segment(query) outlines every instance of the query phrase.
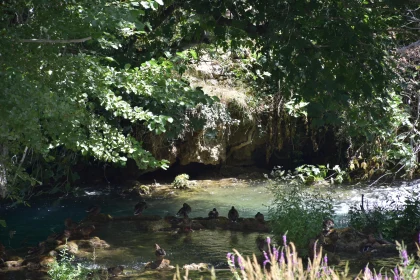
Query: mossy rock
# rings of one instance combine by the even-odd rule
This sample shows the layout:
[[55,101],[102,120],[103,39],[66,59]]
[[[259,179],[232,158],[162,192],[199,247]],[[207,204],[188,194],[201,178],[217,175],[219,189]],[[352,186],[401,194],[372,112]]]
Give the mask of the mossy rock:
[[106,223],[113,220],[113,218],[111,215],[103,213],[100,213],[96,215],[91,215],[87,216],[83,222],[83,224],[86,224],[86,222],[90,222],[94,224],[97,224]]
[[76,242],[74,241],[70,241],[66,243],[68,244],[64,244],[59,246],[55,248],[55,252],[56,251],[59,253],[64,250],[67,249],[67,252],[73,255],[77,253],[78,251],[78,246]]
[[101,239],[97,237],[93,237],[88,240],[79,240],[75,241],[81,250],[82,249],[87,249],[91,251],[94,249],[100,249],[109,248],[110,246],[105,240],[101,240]]
[[56,262],[56,258],[51,256],[41,256],[39,260],[39,263],[41,267],[48,268],[55,262]]
[[201,230],[206,228],[198,221],[195,221],[193,220],[191,224],[191,229],[194,230]]
[[157,215],[138,215],[136,216],[129,216],[117,217],[113,218],[114,223],[115,222],[122,221],[157,221],[162,219],[163,218]]
[[243,221],[239,220],[240,221],[234,222],[229,221],[229,223],[227,225],[228,229],[231,230],[238,231],[242,231],[244,230],[244,226]]
[[23,262],[23,260],[15,261],[13,261],[9,260],[11,261],[6,261],[4,262],[4,266],[7,268],[14,268],[21,267]]
[[260,222],[253,218],[247,218],[242,221],[244,230],[249,231],[267,232],[271,231],[270,230],[267,223],[265,222]]
[[220,228],[220,223],[219,219],[201,219],[196,221],[200,222],[199,223],[207,229],[215,229]]
[[208,271],[209,269],[209,265],[206,263],[201,263],[195,264],[197,263],[191,263],[193,264],[188,264],[183,266],[184,271],[185,270],[194,271]]
[[164,259],[161,260],[157,260],[152,262],[150,262],[145,265],[145,269],[163,270],[172,270],[176,268],[170,264],[170,260]]
[[12,256],[7,259],[9,261],[22,261],[23,263],[23,258],[19,256]]

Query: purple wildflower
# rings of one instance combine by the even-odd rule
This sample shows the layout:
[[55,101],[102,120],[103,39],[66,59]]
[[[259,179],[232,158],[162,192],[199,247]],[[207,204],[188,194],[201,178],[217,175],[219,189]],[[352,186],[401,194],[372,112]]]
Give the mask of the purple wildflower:
[[235,267],[235,255],[232,253],[227,253],[226,257],[227,257],[228,262],[229,266],[234,267]]
[[278,260],[279,256],[278,252],[279,253],[277,249],[277,248],[274,247],[273,250],[274,257],[277,262]]
[[285,247],[287,244],[287,239],[286,235],[283,235],[283,241]]
[[282,250],[281,253],[279,263],[281,264],[285,263],[284,253]]
[[418,235],[418,244],[420,244],[420,232]]
[[370,267],[366,266],[364,272],[365,276],[367,276],[366,280],[367,279],[372,279],[372,271],[368,268]]
[[264,250],[263,253],[266,261],[267,259],[269,262],[269,259],[267,254]]
[[406,266],[407,266],[409,262],[408,257],[407,251],[406,250],[402,250],[401,253],[403,260],[403,265]]
[[395,267],[394,270],[394,280],[400,280],[400,279],[397,267]]
[[322,269],[325,275],[328,275],[327,265],[328,261],[327,254],[326,256],[325,254],[324,259],[322,266]]
[[270,261],[266,252],[264,250],[263,252],[265,259],[263,263],[264,268],[266,264],[270,262]]
[[237,257],[238,263],[238,264],[241,270],[243,271],[244,270],[244,266],[242,262],[242,260],[239,256]]
[[268,247],[270,247],[271,239],[270,237],[267,237],[266,241],[267,240]]

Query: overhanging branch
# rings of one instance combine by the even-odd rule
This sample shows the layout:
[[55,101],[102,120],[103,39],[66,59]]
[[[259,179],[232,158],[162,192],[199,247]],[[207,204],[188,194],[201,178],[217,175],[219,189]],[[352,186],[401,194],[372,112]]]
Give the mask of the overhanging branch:
[[403,53],[407,51],[407,50],[411,48],[420,46],[420,40],[418,41],[417,41],[408,45],[408,46],[403,47],[396,50],[397,53]]
[[93,38],[89,36],[89,37],[79,39],[61,40],[40,39],[23,39],[19,40],[19,42],[26,43],[46,43],[57,44],[76,43],[81,43],[92,39]]

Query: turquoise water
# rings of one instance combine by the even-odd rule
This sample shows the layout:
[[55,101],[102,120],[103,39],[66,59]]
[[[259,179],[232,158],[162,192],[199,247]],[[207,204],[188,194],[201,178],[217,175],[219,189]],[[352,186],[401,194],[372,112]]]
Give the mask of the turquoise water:
[[[87,267],[107,267],[124,264],[128,269],[137,270],[143,268],[146,262],[154,260],[154,244],[157,243],[165,249],[173,265],[180,265],[203,262],[211,264],[218,268],[226,268],[226,253],[234,248],[246,255],[258,252],[254,242],[259,233],[246,233],[217,230],[207,230],[195,231],[188,235],[180,235],[169,232],[144,232],[138,229],[136,222],[120,221],[113,221],[99,227],[93,234],[106,241],[112,246],[108,249],[96,250],[95,255],[92,253],[79,260]],[[26,253],[28,246],[33,246],[45,239],[50,233],[61,232],[64,228],[64,220],[69,217],[77,222],[83,219],[86,215],[85,209],[92,204],[100,205],[103,213],[109,214],[114,217],[124,217],[133,215],[134,205],[138,202],[138,198],[127,196],[123,197],[109,192],[105,191],[89,190],[79,197],[65,197],[58,199],[45,198],[33,201],[31,207],[21,206],[13,208],[1,208],[0,217],[6,220],[8,227],[0,229],[0,240],[11,254],[21,255]],[[271,193],[267,190],[264,183],[254,184],[232,183],[221,186],[210,183],[205,187],[201,188],[198,192],[178,191],[168,198],[145,198],[149,206],[142,215],[158,215],[163,217],[167,215],[175,215],[185,201],[193,208],[190,217],[205,217],[210,210],[216,207],[221,216],[226,216],[231,206],[235,206],[243,218],[254,217],[257,211],[266,215],[273,198]],[[410,191],[419,189],[419,184],[414,181],[410,183],[398,183],[393,186],[375,187],[368,187],[360,185],[352,186],[334,186],[325,188],[334,198],[335,208],[339,215],[343,216],[351,205],[359,203],[362,193],[371,205],[385,202],[384,197],[399,197],[403,199]]]
[[[259,233],[245,233],[220,230],[207,230],[195,231],[187,235],[180,235],[170,232],[145,232],[138,229],[135,221],[112,221],[98,227],[92,235],[97,236],[106,241],[112,246],[108,249],[96,250],[94,258],[93,253],[80,260],[87,267],[106,267],[124,264],[131,269],[140,269],[149,261],[154,260],[154,246],[156,242],[166,250],[168,259],[175,265],[180,265],[203,262],[222,268],[227,266],[225,259],[227,252],[235,248],[247,255],[258,252],[255,241]],[[27,246],[33,246],[45,239],[50,233],[61,232],[64,228],[64,220],[69,217],[77,222],[83,219],[86,215],[85,209],[90,205],[95,204],[100,206],[103,213],[109,214],[114,217],[120,217],[133,216],[134,205],[138,202],[138,198],[118,196],[97,191],[88,191],[81,197],[65,197],[58,199],[44,199],[32,202],[32,207],[21,206],[2,210],[0,217],[6,218],[7,228],[1,229],[0,237],[7,250],[14,252],[18,255],[25,254]],[[271,196],[263,185],[256,185],[232,184],[232,185],[208,187],[202,189],[198,192],[178,191],[176,195],[169,198],[145,198],[148,206],[143,215],[158,215],[162,217],[169,215],[175,215],[185,201],[193,208],[190,217],[206,217],[209,211],[216,206],[221,216],[226,216],[231,206],[236,206],[242,218],[253,217],[258,211],[267,214],[269,204]],[[9,231],[15,231],[14,235],[9,235]]]

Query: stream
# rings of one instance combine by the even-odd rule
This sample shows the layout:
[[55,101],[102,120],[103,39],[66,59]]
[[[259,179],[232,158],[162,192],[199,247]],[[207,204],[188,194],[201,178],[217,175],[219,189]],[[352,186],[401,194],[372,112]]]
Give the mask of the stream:
[[[216,268],[227,269],[226,254],[234,248],[244,255],[259,253],[254,241],[261,233],[248,233],[220,230],[207,230],[195,231],[187,235],[181,235],[168,232],[146,232],[139,230],[134,221],[112,221],[97,228],[92,235],[97,236],[109,243],[110,249],[98,249],[93,256],[80,260],[85,267],[96,268],[123,265],[130,270],[137,271],[143,268],[147,262],[154,260],[154,246],[156,242],[167,251],[167,259],[171,260],[171,265],[180,265],[195,263],[209,263]],[[85,189],[83,194],[77,197],[65,197],[58,199],[43,198],[32,202],[31,206],[1,207],[0,217],[6,220],[8,227],[0,229],[0,239],[10,254],[24,256],[28,246],[34,246],[40,241],[45,240],[48,235],[55,232],[61,232],[64,228],[64,220],[69,217],[78,222],[87,216],[85,210],[89,205],[95,204],[101,206],[102,212],[115,217],[133,216],[134,205],[138,202],[138,198],[121,197],[108,192],[106,186],[102,192],[96,189]],[[266,182],[256,182],[250,183],[227,180],[222,183],[209,181],[197,191],[175,191],[176,194],[166,197],[146,198],[148,206],[143,215],[158,215],[162,217],[175,214],[185,201],[192,207],[191,218],[206,217],[208,212],[215,207],[221,216],[226,216],[232,205],[239,211],[240,217],[247,218],[253,217],[258,211],[267,216],[269,206],[274,198],[266,188]],[[347,225],[346,214],[351,206],[360,203],[362,193],[368,205],[385,205],[388,198],[403,200],[413,191],[420,191],[420,181],[394,183],[390,186],[378,187],[368,187],[364,185],[346,185],[323,187],[333,195],[336,214],[336,225],[341,228]],[[21,279],[18,277],[10,279]]]

